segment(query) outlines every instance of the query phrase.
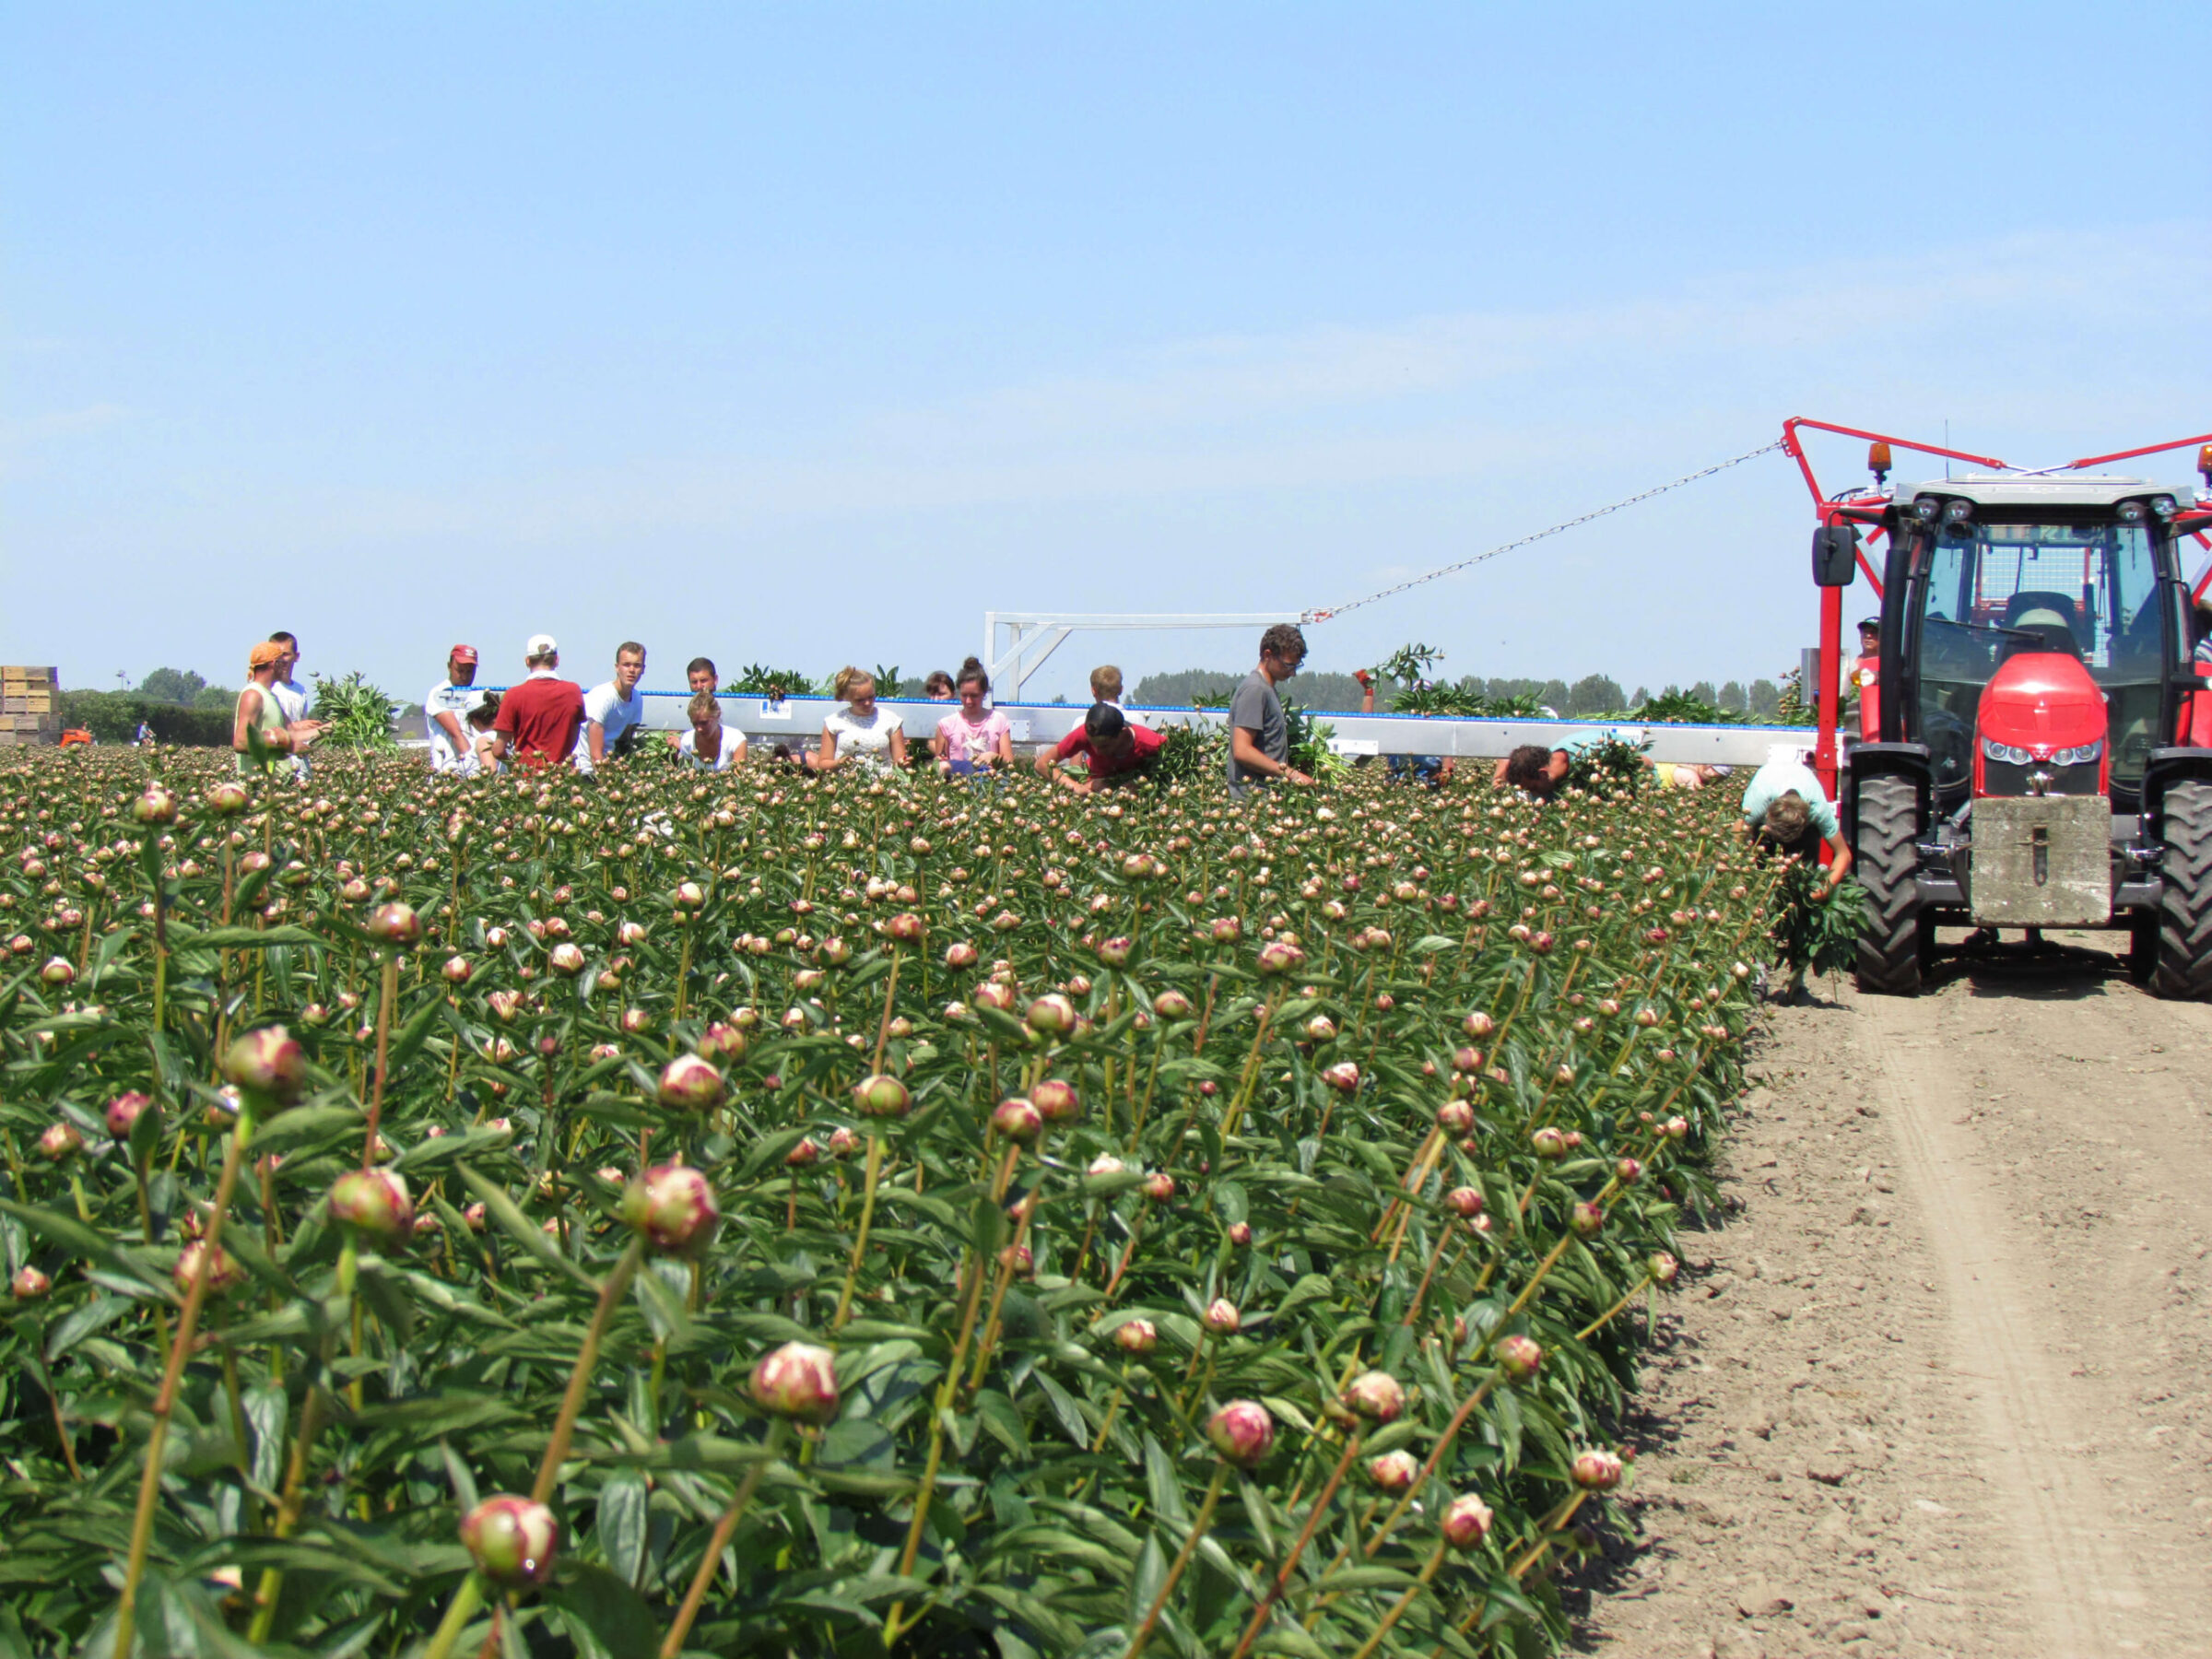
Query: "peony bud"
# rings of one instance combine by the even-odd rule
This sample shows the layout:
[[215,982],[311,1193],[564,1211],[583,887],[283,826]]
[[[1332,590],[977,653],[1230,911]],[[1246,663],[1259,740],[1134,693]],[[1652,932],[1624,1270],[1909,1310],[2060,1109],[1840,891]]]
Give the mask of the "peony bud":
[[1166,1203],[1172,1199],[1176,1191],[1176,1184],[1172,1177],[1163,1171],[1153,1171],[1146,1176],[1143,1182],[1143,1189],[1147,1199],[1155,1203]]
[[145,792],[132,804],[131,814],[136,823],[150,826],[166,825],[175,822],[178,811],[178,801],[174,794],[159,782],[149,783]]
[[1594,1449],[1577,1454],[1571,1466],[1571,1474],[1575,1485],[1586,1491],[1608,1491],[1618,1487],[1623,1476],[1623,1461],[1612,1452]]
[[343,1174],[334,1182],[326,1204],[332,1220],[386,1247],[403,1244],[413,1232],[415,1211],[405,1182],[397,1173],[386,1171],[358,1170]]
[[479,1573],[500,1589],[527,1589],[543,1583],[550,1577],[559,1536],[559,1524],[547,1506],[523,1497],[505,1495],[486,1500],[471,1510],[461,1524],[461,1539]]
[[1547,1125],[1535,1130],[1531,1136],[1532,1148],[1540,1159],[1556,1159],[1564,1157],[1570,1147],[1566,1136],[1559,1128]]
[[222,1064],[225,1078],[261,1109],[279,1109],[297,1103],[305,1082],[304,1055],[299,1044],[282,1026],[269,1026],[248,1031],[232,1043]]
[[1321,1080],[1327,1086],[1347,1095],[1358,1092],[1360,1083],[1359,1067],[1354,1063],[1347,1061],[1337,1063],[1324,1069],[1320,1075]]
[[1215,1411],[1207,1422],[1207,1437],[1219,1455],[1227,1462],[1248,1470],[1265,1460],[1273,1447],[1274,1421],[1265,1406],[1253,1400],[1231,1400]]
[[1478,1496],[1465,1494],[1455,1498],[1448,1507],[1441,1521],[1441,1531],[1446,1542],[1455,1550],[1470,1551],[1480,1546],[1488,1535],[1493,1521],[1493,1512]]
[[1081,1115],[1080,1100],[1074,1087],[1063,1079],[1048,1078],[1041,1081],[1031,1089],[1030,1097],[1044,1122],[1053,1125],[1076,1122]]
[[911,1093],[900,1080],[888,1075],[877,1074],[865,1078],[854,1086],[852,1092],[855,1111],[864,1116],[880,1118],[896,1118],[904,1116],[912,1106]]
[[1031,1003],[1024,1018],[1030,1030],[1052,1037],[1064,1037],[1075,1030],[1077,1016],[1073,1005],[1067,998],[1055,993],[1041,996]]
[[1306,959],[1304,951],[1295,945],[1277,938],[1262,946],[1257,958],[1257,968],[1260,974],[1271,976],[1295,971],[1303,966]]
[[571,978],[581,973],[586,965],[584,954],[580,947],[571,942],[565,941],[553,947],[547,957],[548,965],[557,972]]
[[1648,1268],[1651,1278],[1660,1286],[1671,1286],[1677,1279],[1679,1269],[1679,1263],[1670,1253],[1655,1253],[1649,1258]]
[[1126,1353],[1140,1356],[1151,1353],[1157,1346],[1157,1329],[1150,1321],[1137,1317],[1115,1328],[1112,1334],[1115,1343]]
[[64,957],[58,955],[50,959],[41,969],[40,977],[43,983],[58,988],[65,986],[73,982],[76,977],[76,971],[72,964]]
[[52,1282],[49,1276],[34,1266],[25,1265],[15,1274],[10,1282],[11,1295],[18,1301],[32,1301],[41,1300],[51,1293]]
[[159,1111],[147,1095],[135,1090],[119,1095],[108,1104],[102,1116],[109,1135],[118,1142],[127,1139],[135,1122],[149,1108]]
[[1100,961],[1110,967],[1123,967],[1129,960],[1133,951],[1133,944],[1128,938],[1117,936],[1102,942],[1097,947],[1097,954]]
[[710,1025],[694,1044],[695,1052],[701,1057],[711,1062],[728,1062],[741,1059],[747,1052],[748,1044],[743,1031],[731,1024],[718,1022]]
[[921,917],[912,912],[901,912],[891,917],[885,925],[885,933],[895,941],[907,944],[918,943],[924,935],[924,924]]
[[1377,1488],[1385,1493],[1399,1494],[1410,1488],[1419,1473],[1420,1462],[1408,1452],[1396,1450],[1372,1457],[1366,1465],[1369,1477]]
[[840,1401],[832,1353],[826,1348],[793,1340],[764,1356],[754,1367],[750,1382],[751,1395],[759,1407],[774,1415],[818,1424],[830,1421],[836,1414]]
[[1511,1382],[1525,1382],[1536,1374],[1544,1357],[1543,1349],[1535,1341],[1524,1335],[1512,1335],[1500,1339],[1494,1349],[1500,1368]]
[[1474,1109],[1465,1100],[1451,1099],[1437,1108],[1434,1115],[1435,1126],[1449,1137],[1458,1138],[1470,1133],[1475,1124]]
[[643,1237],[657,1251],[680,1254],[704,1245],[715,1233],[721,1216],[708,1178],[698,1170],[674,1163],[650,1168],[626,1189],[618,1210],[622,1220]]
[[1446,1194],[1445,1204],[1456,1215],[1463,1218],[1477,1216],[1485,1209],[1485,1199],[1479,1190],[1471,1186],[1464,1186],[1453,1189]]
[[1241,1327],[1241,1314],[1236,1306],[1225,1299],[1215,1299],[1205,1311],[1200,1321],[1206,1331],[1218,1335],[1235,1334]]
[[207,810],[215,816],[224,818],[234,817],[247,809],[251,803],[249,794],[243,784],[234,781],[226,780],[216,783],[207,789],[203,798]]
[[1605,1218],[1603,1210],[1595,1204],[1586,1201],[1580,1201],[1573,1206],[1570,1215],[1570,1227],[1577,1236],[1585,1239],[1594,1237],[1603,1230]]
[[1023,1145],[1032,1143],[1041,1132],[1044,1120],[1035,1104],[1024,1098],[1013,1097],[1002,1100],[994,1108],[990,1120],[993,1130],[1008,1140]]
[[831,1131],[828,1143],[828,1148],[833,1158],[841,1159],[853,1156],[862,1146],[860,1138],[845,1126],[839,1125]]
[[1665,1134],[1668,1139],[1678,1142],[1685,1139],[1688,1132],[1688,1125],[1686,1120],[1679,1116],[1671,1117],[1665,1125]]
[[787,1167],[796,1170],[810,1167],[819,1160],[821,1148],[809,1137],[803,1137],[785,1154],[784,1162]]
[[65,1121],[56,1121],[47,1126],[39,1138],[38,1147],[41,1155],[55,1162],[65,1162],[80,1151],[84,1144],[83,1135],[73,1124]]
[[205,1261],[207,1294],[220,1295],[243,1283],[248,1276],[243,1265],[218,1245],[211,1250],[205,1240],[194,1239],[184,1245],[172,1270],[172,1280],[180,1291],[189,1294],[195,1276],[201,1272]]
[[1403,1412],[1406,1403],[1405,1390],[1395,1378],[1386,1371],[1371,1370],[1355,1376],[1344,1390],[1343,1403],[1356,1414],[1372,1423],[1386,1424],[1395,1420]]
[[727,1085],[722,1074],[706,1060],[696,1054],[680,1054],[663,1068],[656,1094],[661,1104],[674,1109],[703,1112],[715,1109],[727,1096]]
[[377,942],[400,949],[410,948],[421,940],[422,925],[417,913],[409,905],[394,901],[380,907],[367,920],[366,930]]
[[1154,999],[1153,1011],[1159,1018],[1166,1019],[1177,1019],[1188,1018],[1192,1011],[1192,1005],[1188,996],[1180,990],[1171,989],[1159,993]]
[[1303,1028],[1303,1033],[1307,1041],[1316,1043],[1328,1042],[1337,1036],[1337,1030],[1333,1020],[1326,1015],[1316,1014],[1307,1020]]
[[975,966],[979,959],[979,953],[972,944],[962,941],[954,943],[946,949],[944,960],[948,969],[962,970]]
[[1226,1230],[1226,1236],[1231,1244],[1240,1247],[1249,1246],[1253,1237],[1253,1230],[1248,1223],[1240,1221],[1230,1225]]
[[1616,1178],[1620,1186],[1633,1185],[1641,1177],[1644,1168],[1639,1160],[1631,1157],[1622,1157],[1616,1163]]

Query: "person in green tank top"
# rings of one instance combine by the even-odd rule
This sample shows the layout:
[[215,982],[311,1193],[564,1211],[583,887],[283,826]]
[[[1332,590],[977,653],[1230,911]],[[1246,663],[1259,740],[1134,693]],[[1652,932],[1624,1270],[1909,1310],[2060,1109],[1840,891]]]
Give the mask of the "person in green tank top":
[[[250,657],[248,682],[240,691],[234,713],[233,746],[241,775],[266,775],[284,759],[312,741],[312,729],[299,730],[288,723],[272,687],[284,654],[281,644],[267,641],[254,646]],[[254,760],[249,734],[258,732],[265,753],[262,761]]]

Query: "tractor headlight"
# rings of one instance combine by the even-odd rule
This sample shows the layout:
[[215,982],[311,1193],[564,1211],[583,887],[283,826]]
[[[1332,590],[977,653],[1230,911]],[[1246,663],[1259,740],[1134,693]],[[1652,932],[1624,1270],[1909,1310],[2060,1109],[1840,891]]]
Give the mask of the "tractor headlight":
[[2129,500],[2119,502],[2115,510],[2116,516],[2123,524],[2140,524],[2146,517],[2146,506],[2142,500]]
[[1982,741],[1983,752],[1987,759],[2008,764],[2025,766],[2032,763],[2033,758],[2028,748],[2001,743],[1985,736]]
[[1924,522],[1933,522],[1937,518],[1943,504],[1938,497],[1924,495],[1916,498],[1912,504],[1913,513]]
[[1947,524],[1962,524],[1971,518],[1973,503],[1963,499],[1953,499],[1945,505],[1943,516]]
[[2104,746],[2101,738],[2081,746],[2057,749],[2051,755],[2051,763],[2059,766],[2070,766],[2095,762],[2100,758]]

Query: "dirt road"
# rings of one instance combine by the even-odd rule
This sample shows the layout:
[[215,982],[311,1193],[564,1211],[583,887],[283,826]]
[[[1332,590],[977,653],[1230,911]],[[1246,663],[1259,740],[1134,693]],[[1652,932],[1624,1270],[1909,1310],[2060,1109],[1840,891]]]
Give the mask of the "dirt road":
[[1843,1653],[2212,1656],[2212,1008],[2157,1003],[2106,969],[2002,964],[1950,972],[1936,993],[1907,1002],[1823,987],[1828,1006],[1776,1011],[1727,1159],[1741,1213],[1689,1244],[1694,1271],[1672,1303],[1643,1391],[1634,1544],[1596,1571],[1583,1650],[1617,1659]]

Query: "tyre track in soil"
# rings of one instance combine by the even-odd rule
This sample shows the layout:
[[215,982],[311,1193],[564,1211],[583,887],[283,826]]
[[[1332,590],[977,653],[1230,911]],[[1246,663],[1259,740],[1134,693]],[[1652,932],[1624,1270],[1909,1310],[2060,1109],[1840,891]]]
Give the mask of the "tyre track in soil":
[[1685,1235],[1685,1284],[1663,1313],[1630,1434],[1645,1450],[1627,1507],[1637,1535],[1583,1571],[1580,1650],[1615,1659],[1846,1653],[2209,1656],[2212,1591],[2212,1008],[2155,1002],[2105,966],[2002,964],[1953,971],[1921,999],[1863,998],[1830,985],[1822,1006],[1771,1011],[1721,1171],[1742,1211],[1715,1232]]

